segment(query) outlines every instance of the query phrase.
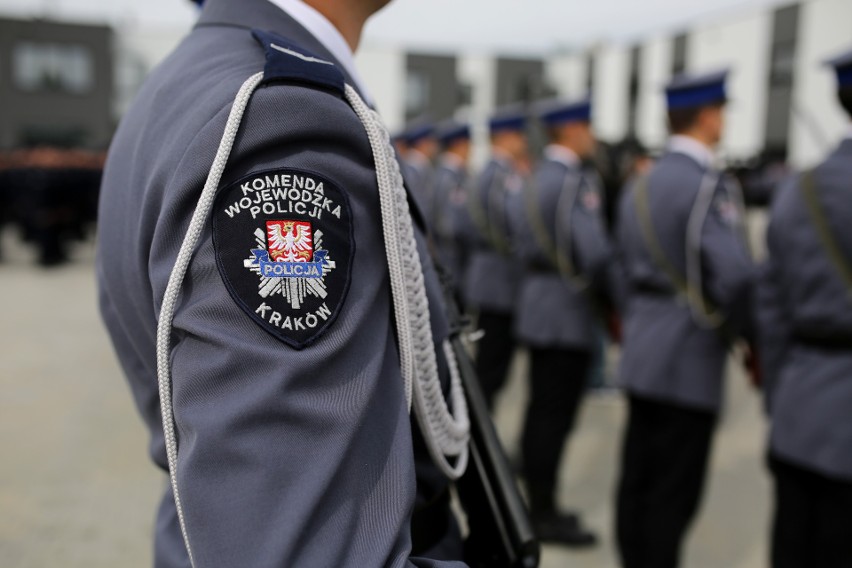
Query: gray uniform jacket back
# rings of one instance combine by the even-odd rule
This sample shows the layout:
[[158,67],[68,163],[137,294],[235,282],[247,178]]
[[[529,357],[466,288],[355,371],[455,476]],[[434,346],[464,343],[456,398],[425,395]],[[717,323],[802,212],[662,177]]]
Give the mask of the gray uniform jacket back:
[[[794,177],[780,186],[773,201],[768,237],[769,259],[763,269],[758,292],[758,327],[765,385],[772,422],[770,449],[781,457],[829,476],[852,482],[852,321],[852,295],[823,247],[800,190],[800,177]],[[852,138],[847,138],[833,154],[815,170],[815,181],[820,202],[832,233],[848,263],[852,261],[852,233],[848,229],[852,221]]]
[[513,314],[522,271],[517,258],[513,257],[514,237],[511,232],[511,211],[521,206],[521,177],[505,160],[492,158],[487,164],[469,194],[467,206],[467,221],[464,225],[464,238],[470,261],[464,277],[463,296],[468,304],[479,309],[504,314]]
[[[322,227],[328,253],[337,257],[337,288],[329,287],[326,300],[333,309],[293,320],[296,327],[321,317],[331,322],[322,334],[296,347],[281,339],[291,333],[279,317],[280,330],[270,329],[274,319],[262,305],[253,316],[238,305],[233,291],[241,286],[257,297],[258,276],[232,261],[228,247],[247,236],[236,230],[239,218],[251,222],[248,211],[212,211],[221,228],[207,220],[179,296],[171,337],[172,400],[178,440],[177,473],[187,532],[196,567],[411,566],[409,521],[415,498],[415,473],[410,422],[406,409],[393,324],[388,275],[373,158],[365,129],[339,92],[313,85],[307,79],[263,84],[250,99],[222,178],[219,195],[239,194],[242,179],[259,180],[263,171],[278,180],[299,176],[325,180],[327,201],[319,200],[315,213],[333,200],[344,212],[328,210],[314,228]],[[197,27],[150,77],[120,125],[111,148],[102,186],[97,267],[101,310],[138,407],[151,433],[150,454],[160,468],[168,468],[160,419],[155,352],[157,319],[168,279],[220,141],[236,93],[247,77],[264,69],[264,50],[252,36],[251,28],[270,29],[320,59],[333,62],[331,54],[287,14],[266,0],[208,0]],[[156,528],[155,561],[157,568],[189,566],[170,489],[162,500]],[[436,342],[447,334],[436,276],[427,259],[423,263]],[[325,67],[310,56],[303,55],[298,64]],[[246,280],[226,282],[224,267]],[[345,250],[349,250],[348,274],[344,272]],[[418,238],[422,258],[426,258],[421,234]],[[419,566],[441,565],[417,560]]]
[[435,170],[434,166],[426,157],[413,149],[407,158],[403,160],[402,169],[407,183],[421,212],[427,220],[431,220],[434,214],[435,197],[434,192]]
[[431,221],[432,233],[442,262],[453,278],[453,282],[460,285],[464,267],[466,263],[461,232],[465,220],[466,190],[467,175],[462,167],[447,163],[441,163],[436,169],[435,174],[433,215]]
[[[544,159],[536,169],[533,182],[525,191],[530,192],[513,214],[518,253],[528,267],[521,286],[515,321],[516,336],[525,343],[538,348],[569,348],[591,350],[597,344],[598,336],[592,295],[595,291],[579,283],[579,277],[595,286],[606,287],[606,275],[612,259],[612,251],[602,222],[600,189],[592,177],[583,172],[579,166],[573,167],[554,159]],[[559,254],[570,255],[576,279],[568,280],[554,263],[553,254],[557,249]],[[548,235],[551,251],[545,251],[535,230],[544,230]],[[535,199],[535,213],[529,210],[533,204],[529,199]]]
[[[633,187],[627,187],[620,205],[618,240],[621,258],[627,279],[627,298],[625,303],[621,381],[629,392],[649,398],[710,411],[718,411],[722,402],[724,365],[726,360],[727,344],[717,331],[698,324],[685,301],[680,298],[665,272],[654,260],[645,241],[634,204]],[[721,178],[715,190],[714,203],[701,228],[700,257],[704,292],[728,317],[728,326],[736,330],[747,327],[750,307],[754,270],[728,188]],[[707,170],[694,159],[684,153],[668,152],[653,168],[648,179],[649,207],[654,230],[667,259],[682,274],[686,274],[686,239],[688,219]]]

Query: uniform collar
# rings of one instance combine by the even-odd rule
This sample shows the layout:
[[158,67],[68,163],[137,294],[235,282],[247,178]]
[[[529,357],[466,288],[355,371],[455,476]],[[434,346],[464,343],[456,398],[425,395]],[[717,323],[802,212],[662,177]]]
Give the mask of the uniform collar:
[[452,170],[456,172],[461,172],[464,168],[464,164],[461,158],[455,154],[451,152],[444,152],[441,156],[440,161],[441,165],[446,168]]
[[354,58],[354,54],[342,35],[325,16],[302,0],[267,0],[288,14],[314,36],[334,57],[346,70],[348,74],[356,84],[363,97],[369,99],[367,91],[358,73]]
[[409,163],[419,169],[428,167],[431,163],[430,159],[422,152],[416,149],[410,149],[407,154],[406,159]]
[[684,154],[696,161],[702,167],[709,169],[715,167],[716,157],[713,151],[706,145],[691,137],[682,135],[672,135],[669,139],[667,147],[669,152]]
[[551,144],[545,147],[544,152],[545,157],[550,160],[561,163],[570,168],[576,168],[581,165],[581,161],[578,155],[572,150],[564,146],[556,144]]
[[[289,1],[285,9],[269,0],[206,0],[196,27],[223,26],[265,30],[280,34],[300,46],[325,59],[332,60],[344,74],[347,83],[351,84],[363,98],[367,99],[362,83],[356,74],[352,53],[343,39],[339,38],[344,49],[333,52],[328,38],[320,31],[323,27],[321,23],[316,31],[311,29],[290,12]],[[312,10],[335,34],[340,35],[334,26],[320,14],[299,0],[291,0],[296,6],[296,13],[300,13],[299,8]]]
[[513,160],[509,153],[505,151],[498,147],[494,146],[491,150],[491,160],[504,167],[509,169],[513,169]]

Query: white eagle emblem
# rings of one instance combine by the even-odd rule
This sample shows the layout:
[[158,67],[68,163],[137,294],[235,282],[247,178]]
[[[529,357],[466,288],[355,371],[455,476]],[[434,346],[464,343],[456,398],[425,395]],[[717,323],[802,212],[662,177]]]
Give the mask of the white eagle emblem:
[[311,227],[309,222],[293,221],[267,221],[267,249],[272,260],[288,262],[310,262],[313,255],[313,243]]
[[[310,295],[324,300],[328,295],[325,278],[336,266],[336,262],[329,257],[328,251],[322,248],[323,232],[319,230],[314,232],[310,222],[289,220],[266,221],[266,232],[259,228],[254,233],[258,248],[251,251],[251,256],[243,261],[244,267],[259,275],[258,294],[263,298],[281,294],[294,310],[300,309],[306,297]],[[278,270],[270,271],[272,267],[280,268],[282,276],[276,277]],[[260,260],[268,257],[268,261]],[[262,268],[265,264],[267,272]]]

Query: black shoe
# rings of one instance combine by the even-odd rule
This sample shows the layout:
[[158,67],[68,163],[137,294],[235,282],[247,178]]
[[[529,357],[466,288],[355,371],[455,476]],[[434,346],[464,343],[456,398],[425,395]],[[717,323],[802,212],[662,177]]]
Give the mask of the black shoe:
[[598,541],[596,534],[583,527],[578,516],[574,514],[550,513],[550,514],[534,517],[532,523],[535,532],[540,541],[545,542],[580,548],[595,546]]

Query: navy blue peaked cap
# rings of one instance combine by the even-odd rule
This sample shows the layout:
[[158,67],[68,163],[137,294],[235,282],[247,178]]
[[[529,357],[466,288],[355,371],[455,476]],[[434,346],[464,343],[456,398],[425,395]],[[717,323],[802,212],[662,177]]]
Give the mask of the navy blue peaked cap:
[[825,62],[829,66],[833,67],[837,76],[838,87],[847,87],[852,86],[852,49],[851,49],[830,59]]
[[667,104],[669,110],[687,108],[694,108],[727,102],[726,80],[730,70],[726,69],[699,75],[690,75],[682,74],[675,77],[665,88]]
[[471,130],[469,124],[453,121],[448,121],[439,125],[436,130],[436,135],[440,143],[444,145],[448,145],[459,140],[469,140],[471,137]]
[[433,137],[435,134],[435,124],[429,119],[424,117],[413,121],[408,125],[400,136],[410,145],[412,145],[426,138]]
[[549,101],[544,101],[538,105],[537,112],[540,119],[545,125],[554,126],[575,122],[591,122],[592,105],[591,98],[587,96],[581,99],[572,101],[551,100]]
[[503,131],[524,131],[526,124],[526,112],[522,105],[515,104],[503,107],[497,110],[490,118],[488,122],[489,130],[491,134]]

